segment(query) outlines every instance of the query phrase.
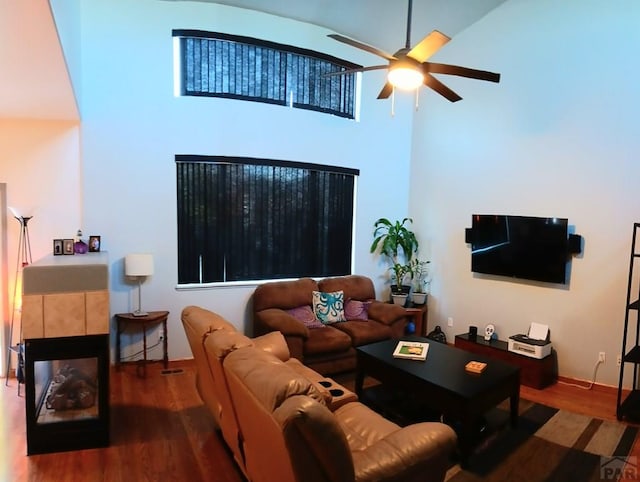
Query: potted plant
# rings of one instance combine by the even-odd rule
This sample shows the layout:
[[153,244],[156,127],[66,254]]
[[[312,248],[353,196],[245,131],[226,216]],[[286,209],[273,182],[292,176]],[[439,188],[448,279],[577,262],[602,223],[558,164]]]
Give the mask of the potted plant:
[[425,304],[428,293],[428,277],[429,273],[428,266],[431,261],[423,261],[416,258],[412,260],[411,265],[412,281],[413,285],[412,298],[413,303],[418,304]]
[[391,285],[392,294],[404,293],[408,295],[411,286],[403,286],[403,282],[406,274],[411,273],[411,267],[410,263],[418,249],[418,242],[416,236],[408,227],[408,223],[412,223],[412,218],[405,218],[401,221],[392,222],[386,218],[380,218],[374,224],[374,239],[369,252],[374,253],[378,248],[381,254],[387,256],[391,262],[391,269],[394,274],[395,285]]
[[391,293],[394,304],[398,304],[404,306],[408,297],[410,288],[403,284],[406,275],[411,273],[411,269],[410,265],[396,263],[390,268],[393,272],[393,278],[395,281],[395,285],[391,285]]

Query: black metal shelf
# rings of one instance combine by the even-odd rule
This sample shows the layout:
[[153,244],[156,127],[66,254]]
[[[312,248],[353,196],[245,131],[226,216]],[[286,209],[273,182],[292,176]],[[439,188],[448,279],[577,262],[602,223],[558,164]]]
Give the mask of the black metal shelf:
[[618,408],[617,413],[617,419],[625,419],[636,422],[640,421],[640,390],[632,390]]
[[[632,293],[633,288],[638,286],[640,281],[640,273],[636,266],[636,261],[640,259],[640,246],[636,246],[640,240],[637,235],[640,228],[640,223],[634,223],[633,229],[630,258],[623,338],[622,342],[620,374],[617,398],[616,416],[619,420],[640,421],[640,391],[638,385],[638,369],[640,365],[640,291]],[[631,382],[632,386],[630,393],[623,399],[623,391],[625,372],[625,367],[628,363],[633,365],[633,377]],[[630,316],[633,311],[636,315]],[[628,345],[632,346],[629,350]],[[632,338],[628,339],[630,334]]]
[[635,346],[628,352],[624,355],[623,360],[624,362],[629,363],[640,363],[640,346]]

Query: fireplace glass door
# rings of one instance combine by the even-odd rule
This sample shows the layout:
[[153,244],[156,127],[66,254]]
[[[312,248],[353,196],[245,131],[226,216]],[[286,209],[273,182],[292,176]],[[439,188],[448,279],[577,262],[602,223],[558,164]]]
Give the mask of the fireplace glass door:
[[107,446],[109,441],[109,414],[108,335],[87,336],[35,339],[25,340],[25,380],[28,454],[44,453]]

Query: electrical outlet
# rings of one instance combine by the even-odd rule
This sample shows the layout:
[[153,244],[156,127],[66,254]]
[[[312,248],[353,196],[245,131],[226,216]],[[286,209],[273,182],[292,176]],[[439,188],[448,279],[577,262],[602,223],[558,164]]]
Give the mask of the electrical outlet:
[[448,317],[448,325],[449,327],[453,327],[453,319],[452,317]]
[[599,352],[598,359],[599,362],[604,363],[606,362],[606,357],[605,352]]
[[620,367],[622,362],[622,358],[621,355],[617,355],[617,359],[616,362],[618,367]]

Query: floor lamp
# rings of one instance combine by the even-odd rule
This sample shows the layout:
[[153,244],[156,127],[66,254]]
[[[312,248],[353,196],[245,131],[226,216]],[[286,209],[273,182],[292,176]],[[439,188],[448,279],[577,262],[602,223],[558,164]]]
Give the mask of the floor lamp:
[[22,326],[20,329],[20,340],[16,345],[12,345],[15,322],[16,305],[18,297],[22,295],[18,293],[19,277],[22,269],[32,263],[32,258],[28,227],[28,221],[33,217],[20,216],[14,213],[14,217],[20,224],[20,229],[17,260],[14,283],[14,289],[12,301],[12,312],[8,343],[5,385],[8,385],[12,352],[17,353],[18,363],[16,370],[16,378],[18,381],[18,396],[20,393],[20,384],[24,382],[24,363],[22,337]]

